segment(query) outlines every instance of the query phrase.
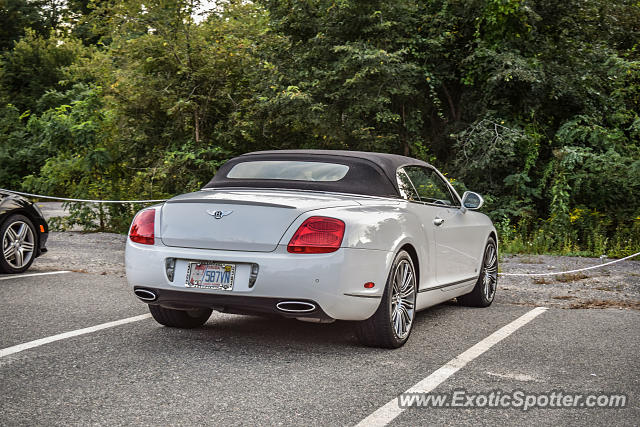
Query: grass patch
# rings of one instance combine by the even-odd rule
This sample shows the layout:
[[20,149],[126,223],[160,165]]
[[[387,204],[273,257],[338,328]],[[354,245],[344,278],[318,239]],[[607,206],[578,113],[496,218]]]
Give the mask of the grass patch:
[[562,283],[572,282],[584,279],[589,278],[589,276],[583,273],[579,272],[575,273],[570,273],[558,275],[556,278],[556,280]]
[[533,282],[536,284],[541,284],[541,285],[545,284],[549,284],[553,283],[553,280],[551,278],[542,276],[544,277],[533,277]]
[[539,258],[531,257],[524,257],[520,256],[519,258],[518,256],[517,262],[524,264],[541,264],[545,263]]

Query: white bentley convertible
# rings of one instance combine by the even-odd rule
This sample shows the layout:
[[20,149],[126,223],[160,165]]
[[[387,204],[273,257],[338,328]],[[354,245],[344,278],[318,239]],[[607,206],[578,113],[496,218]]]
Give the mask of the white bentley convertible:
[[162,204],[140,211],[133,220],[126,246],[126,273],[136,296],[147,304],[155,320],[166,326],[189,328],[204,325],[213,310],[244,314],[270,313],[309,321],[328,322],[335,319],[358,321],[358,336],[365,345],[395,348],[407,342],[417,311],[456,297],[464,305],[486,307],[493,301],[497,283],[497,234],[488,216],[475,211],[484,203],[478,193],[466,192],[462,198],[435,168],[422,161],[397,155],[342,151],[295,150],[248,153],[228,161],[202,190],[175,197]]

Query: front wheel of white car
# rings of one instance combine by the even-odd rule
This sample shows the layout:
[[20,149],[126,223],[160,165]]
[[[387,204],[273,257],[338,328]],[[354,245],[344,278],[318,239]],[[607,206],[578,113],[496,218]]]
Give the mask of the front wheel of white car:
[[183,328],[194,328],[199,327],[205,324],[213,311],[210,309],[178,310],[162,307],[158,305],[149,305],[150,312],[155,320],[162,325],[170,327]]
[[362,344],[372,347],[395,348],[401,347],[407,340],[412,329],[416,310],[416,285],[417,281],[414,264],[408,253],[403,250],[398,253],[394,261],[388,278],[380,305],[374,315],[367,320],[358,322],[357,335]]

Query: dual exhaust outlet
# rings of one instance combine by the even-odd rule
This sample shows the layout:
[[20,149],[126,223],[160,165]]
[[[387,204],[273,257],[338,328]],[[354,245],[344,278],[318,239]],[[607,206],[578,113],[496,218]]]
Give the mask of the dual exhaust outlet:
[[[276,304],[277,310],[287,313],[298,314],[308,313],[313,312],[317,308],[315,304],[303,301],[282,301]],[[156,293],[147,289],[138,288],[134,290],[134,294],[141,300],[145,302],[154,302],[158,297]]]
[[297,301],[283,301],[276,304],[276,308],[280,311],[288,313],[310,313],[316,309],[316,305],[309,302]]
[[158,298],[157,297],[156,293],[150,290],[144,289],[134,289],[134,294],[141,300],[146,302],[150,302],[154,301]]

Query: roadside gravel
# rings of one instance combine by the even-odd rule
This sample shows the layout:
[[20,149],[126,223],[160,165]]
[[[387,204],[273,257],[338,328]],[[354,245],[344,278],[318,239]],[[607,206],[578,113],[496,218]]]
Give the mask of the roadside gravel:
[[[601,268],[563,275],[528,277],[517,277],[501,276],[499,280],[499,292],[495,295],[498,302],[522,305],[541,305],[549,307],[578,308],[605,308],[614,307],[640,310],[640,261],[627,260]],[[507,273],[541,273],[565,271],[594,266],[611,260],[601,260],[597,258],[589,258],[542,255],[517,255],[515,256],[505,256],[500,266],[500,271]]]
[[[640,261],[627,260],[606,267],[568,275],[537,277],[500,277],[496,302],[509,304],[569,308],[615,308],[640,310]],[[30,271],[71,270],[96,274],[125,276],[124,263],[124,248],[126,236],[109,233],[52,232],[50,234],[47,253],[35,261]],[[571,270],[601,264],[602,260],[595,258],[570,257],[541,255],[504,256],[500,265],[500,272],[517,273],[538,273]]]
[[126,236],[112,233],[51,232],[50,232],[47,245],[48,252],[35,260],[29,272],[60,270],[69,270],[88,273],[117,275],[121,277],[125,277],[124,260],[124,251]]

